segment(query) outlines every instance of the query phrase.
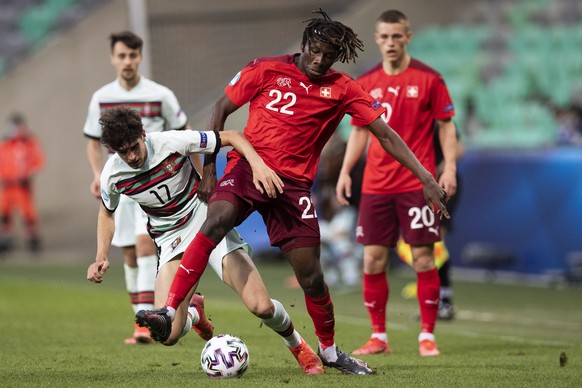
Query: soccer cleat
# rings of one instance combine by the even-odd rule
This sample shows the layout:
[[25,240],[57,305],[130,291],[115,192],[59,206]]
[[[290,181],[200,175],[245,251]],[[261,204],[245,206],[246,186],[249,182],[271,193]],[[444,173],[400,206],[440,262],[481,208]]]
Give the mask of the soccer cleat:
[[156,341],[165,342],[171,334],[172,322],[171,318],[166,307],[154,310],[141,310],[136,313],[136,323],[141,327],[146,327],[149,329],[151,337]]
[[454,319],[455,312],[455,308],[452,304],[440,301],[437,314],[438,319],[443,320],[450,320]]
[[319,374],[324,374],[325,372],[323,364],[321,360],[318,356],[306,342],[301,337],[301,344],[296,347],[289,349],[295,358],[298,362],[302,369],[304,374],[312,375]]
[[140,327],[136,322],[135,325],[133,336],[124,340],[124,343],[128,345],[139,344],[150,344],[155,341],[151,338],[149,330],[145,327]]
[[425,357],[437,356],[441,354],[436,344],[433,340],[427,339],[425,339],[419,342],[419,350],[420,356]]
[[371,375],[376,373],[376,371],[368,366],[365,362],[359,359],[350,356],[336,347],[337,356],[337,360],[333,362],[327,361],[319,352],[319,356],[322,361],[323,365],[327,367],[331,367],[339,370],[345,374],[358,375]]
[[354,350],[351,354],[358,355],[366,355],[375,354],[390,353],[390,347],[388,343],[380,340],[376,338],[370,338],[367,343],[358,349]]
[[199,315],[199,320],[197,324],[193,324],[192,327],[198,334],[202,339],[208,341],[213,337],[213,331],[214,327],[210,321],[205,315],[204,308],[204,296],[199,293],[195,293],[192,297],[189,306],[194,307],[197,311]]

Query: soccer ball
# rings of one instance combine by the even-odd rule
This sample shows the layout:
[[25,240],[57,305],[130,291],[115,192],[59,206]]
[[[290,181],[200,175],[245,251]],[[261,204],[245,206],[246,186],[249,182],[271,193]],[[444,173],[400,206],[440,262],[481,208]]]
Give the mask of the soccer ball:
[[240,378],[246,371],[250,361],[248,348],[240,338],[227,334],[220,334],[210,339],[205,345],[201,353],[201,364],[202,368],[207,375],[214,378]]

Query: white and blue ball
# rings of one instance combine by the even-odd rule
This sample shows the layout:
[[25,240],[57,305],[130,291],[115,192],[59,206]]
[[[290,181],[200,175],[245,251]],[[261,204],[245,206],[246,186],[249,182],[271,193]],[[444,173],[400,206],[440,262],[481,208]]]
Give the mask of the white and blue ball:
[[220,334],[210,339],[205,345],[201,353],[201,364],[202,368],[207,375],[214,378],[240,378],[246,371],[250,362],[248,348],[240,338],[227,334]]

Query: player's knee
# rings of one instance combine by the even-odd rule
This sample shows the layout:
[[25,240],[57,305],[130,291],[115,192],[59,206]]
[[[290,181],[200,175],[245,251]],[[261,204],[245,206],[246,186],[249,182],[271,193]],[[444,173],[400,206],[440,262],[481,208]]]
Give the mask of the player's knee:
[[325,293],[325,284],[323,274],[321,271],[315,271],[310,274],[302,276],[298,276],[298,281],[302,288],[305,294],[311,297],[322,297]]
[[425,255],[415,258],[413,258],[413,267],[416,272],[425,272],[431,270],[435,268],[435,264],[434,257],[429,255]]
[[264,319],[268,319],[274,316],[274,305],[268,297],[264,296],[265,297],[258,297],[253,300],[247,307],[251,313],[259,318]]
[[219,217],[212,218],[208,217],[201,228],[200,231],[205,235],[214,241],[220,241],[227,233],[231,229],[230,225],[226,225],[224,221]]

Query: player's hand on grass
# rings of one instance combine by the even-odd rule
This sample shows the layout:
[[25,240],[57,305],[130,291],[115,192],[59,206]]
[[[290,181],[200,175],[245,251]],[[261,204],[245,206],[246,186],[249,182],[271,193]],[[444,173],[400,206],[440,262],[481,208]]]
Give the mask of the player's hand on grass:
[[103,277],[108,268],[110,264],[106,258],[105,260],[99,260],[91,264],[88,269],[87,274],[87,280],[96,283],[100,283],[103,281]]

